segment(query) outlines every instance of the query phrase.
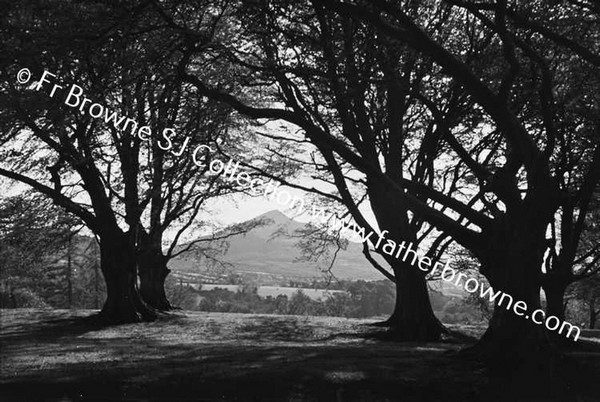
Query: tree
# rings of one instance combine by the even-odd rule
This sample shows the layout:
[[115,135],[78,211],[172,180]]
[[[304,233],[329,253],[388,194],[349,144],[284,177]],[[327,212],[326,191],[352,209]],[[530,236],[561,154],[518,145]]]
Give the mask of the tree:
[[[458,213],[466,206],[462,203],[452,206],[453,200],[444,199],[442,194],[424,189],[420,198],[398,191],[398,195],[406,199],[413,211],[442,230],[451,233],[454,239],[473,252],[481,262],[481,270],[494,288],[503,290],[533,309],[540,306],[541,269],[546,248],[545,234],[563,198],[568,195],[573,207],[580,212],[577,218],[580,226],[586,218],[587,204],[598,183],[600,168],[600,147],[597,136],[598,86],[588,78],[598,74],[597,25],[587,16],[594,7],[587,2],[513,2],[499,1],[492,3],[459,1],[425,2],[417,19],[404,6],[391,2],[378,2],[374,4],[325,1],[327,7],[374,27],[386,38],[409,47],[440,67],[438,78],[448,80],[466,96],[473,100],[484,121],[499,140],[502,159],[494,158],[495,164],[484,163],[464,152],[458,155],[480,181],[475,196],[483,203],[467,215],[478,218],[480,230],[471,230],[425,206],[422,200],[426,197],[452,208]],[[534,325],[497,306],[480,345],[504,371],[520,362],[521,369],[532,370],[545,358],[548,345],[543,327]],[[561,163],[575,143],[581,154],[566,165]],[[444,19],[432,22],[428,17],[436,8],[443,10]],[[439,33],[444,28],[453,28],[454,36],[448,39]],[[415,186],[396,182],[390,184],[400,189]],[[575,128],[568,123],[575,112],[578,116]],[[580,180],[570,181],[568,175],[575,171]],[[527,364],[508,356],[520,356]],[[579,88],[577,94],[564,89]],[[485,197],[492,196],[493,203],[486,202]]]
[[[367,198],[376,218],[379,228],[390,234],[389,238],[417,245],[432,231],[432,227],[423,226],[424,220],[409,213],[408,206],[401,198],[394,197],[387,181],[391,176],[402,182],[408,166],[411,180],[424,187],[434,181],[435,173],[432,163],[439,151],[435,140],[441,133],[432,121],[423,121],[418,118],[427,110],[417,104],[413,92],[426,77],[430,63],[421,63],[409,52],[404,52],[393,46],[380,46],[378,37],[372,29],[355,24],[348,18],[339,18],[318,6],[299,6],[285,1],[268,3],[252,3],[247,7],[222,12],[243,29],[235,30],[226,24],[213,35],[214,49],[212,61],[231,71],[230,76],[238,80],[243,90],[229,92],[216,89],[230,85],[228,81],[202,80],[196,73],[206,58],[191,52],[181,77],[205,95],[226,103],[241,113],[255,119],[280,119],[299,126],[306,135],[305,139],[268,135],[284,143],[310,143],[319,151],[319,159],[311,158],[317,169],[326,173],[318,179],[335,187],[337,193],[333,194],[280,180],[286,184],[301,188],[345,205],[352,217],[366,233],[375,232],[359,209],[360,203]],[[395,278],[397,289],[396,309],[390,320],[401,340],[437,340],[444,330],[433,314],[429,301],[424,275],[410,264],[386,254],[379,247],[379,252],[392,268],[392,275],[377,264],[373,265],[389,278]],[[412,131],[424,132],[427,139],[421,147],[412,147]],[[437,254],[447,246],[446,236],[442,236],[433,244],[431,255]],[[460,173],[446,190],[455,192]],[[242,42],[253,48],[252,52],[238,51]],[[463,104],[459,102],[450,109],[459,114]],[[269,95],[267,100],[252,100],[260,93]],[[352,195],[354,189],[365,192],[357,196]],[[294,49],[297,55],[288,54],[286,49]],[[168,22],[177,25],[171,17],[164,17]],[[365,254],[370,258],[370,250],[365,246]],[[273,104],[280,104],[286,107],[268,107]]]
[[287,304],[287,310],[286,314],[293,315],[307,315],[312,314],[311,300],[300,288],[291,296]]
[[[53,8],[33,2],[13,7],[4,20],[7,61],[14,64],[2,66],[4,77],[1,122],[3,130],[1,141],[5,158],[0,169],[0,175],[27,184],[82,220],[98,236],[100,243],[101,269],[107,286],[107,298],[100,316],[108,322],[128,322],[155,318],[156,310],[170,307],[164,295],[164,280],[168,272],[166,265],[183,233],[196,225],[195,218],[208,198],[236,191],[237,186],[220,177],[206,176],[208,162],[215,156],[205,151],[219,139],[226,139],[220,152],[242,149],[242,144],[228,147],[225,126],[231,126],[227,111],[186,87],[173,75],[181,54],[177,52],[180,36],[166,36],[150,3],[124,5],[67,5],[50,2]],[[18,88],[13,84],[17,66],[25,62],[31,65],[34,76],[45,78],[39,87]],[[165,255],[162,249],[164,232],[175,225],[179,227]],[[201,21],[200,25],[210,29],[210,21]],[[73,41],[67,43],[61,38],[73,36]],[[27,146],[20,147],[21,139],[26,139]],[[38,24],[38,29],[22,29],[33,25]],[[199,12],[210,4],[198,5]],[[141,290],[136,284],[139,271]]]
[[[547,301],[547,313],[564,319],[566,306],[565,297],[569,286],[573,285],[578,289],[587,289],[589,285],[580,286],[576,283],[583,280],[587,283],[593,283],[600,274],[600,238],[598,230],[600,219],[600,205],[598,201],[598,193],[594,194],[591,200],[581,206],[574,202],[579,194],[575,193],[570,194],[567,187],[561,206],[551,227],[551,235],[548,241],[548,251],[544,265],[545,269],[543,285]],[[573,180],[577,180],[576,176]]]
[[38,195],[27,193],[8,197],[0,201],[0,267],[0,278],[3,290],[3,305],[13,307],[49,304],[58,307],[70,307],[72,298],[72,283],[71,279],[72,267],[65,264],[61,257],[69,251],[64,249],[69,240],[81,227],[80,222],[65,213]]
[[[342,2],[326,0],[299,5],[284,1],[244,2],[240,20],[245,22],[221,44],[241,86],[250,82],[243,90],[231,89],[219,82],[198,79],[192,59],[185,77],[205,94],[255,119],[283,119],[301,128],[305,139],[315,146],[330,169],[341,197],[358,224],[369,229],[368,222],[361,220],[343,173],[353,168],[366,177],[369,199],[380,226],[394,222],[399,226],[390,230],[395,240],[415,235],[405,229],[412,214],[438,229],[478,257],[481,272],[492,286],[527,304],[529,314],[541,306],[542,266],[547,249],[546,232],[566,197],[577,213],[576,225],[581,225],[588,215],[588,203],[598,184],[600,172],[600,145],[598,141],[598,83],[597,25],[587,13],[595,8],[587,2],[567,3],[428,1],[402,2]],[[501,374],[515,367],[514,378],[524,378],[542,364],[552,370],[549,339],[543,327],[517,316],[504,307],[496,306],[488,328],[479,345]],[[404,126],[398,119],[411,111],[401,99],[414,99],[414,109],[426,110],[412,119],[421,123],[416,133],[417,149],[430,151],[429,165],[448,162],[468,173],[459,180],[466,191],[454,197],[447,187],[403,175],[403,168],[382,169],[382,160],[397,168],[402,147],[412,145],[402,133]],[[396,281],[413,285],[399,293],[426,310],[418,319],[409,317],[419,308],[407,308],[406,321],[419,329],[406,338],[435,338],[437,325],[429,316],[421,279],[412,281],[418,272],[411,268],[397,270]],[[368,114],[369,106],[381,99],[364,95],[382,82],[389,112]],[[423,79],[410,86],[417,74],[411,67],[426,66]],[[260,85],[269,98],[254,99]],[[406,55],[401,63],[389,64],[397,54]],[[427,122],[433,122],[432,134],[427,135]],[[369,76],[372,65],[382,71]],[[321,47],[323,43],[341,43],[337,46]],[[378,129],[386,135],[380,140],[376,134]],[[389,57],[378,57],[377,50]]]
[[582,313],[587,313],[587,325],[589,329],[594,329],[597,325],[597,320],[600,313],[600,280],[598,276],[595,276],[575,282],[567,293],[567,297],[568,301],[565,302],[565,310],[568,302],[571,301],[577,302],[576,303],[570,303],[576,307],[582,304],[585,309]]

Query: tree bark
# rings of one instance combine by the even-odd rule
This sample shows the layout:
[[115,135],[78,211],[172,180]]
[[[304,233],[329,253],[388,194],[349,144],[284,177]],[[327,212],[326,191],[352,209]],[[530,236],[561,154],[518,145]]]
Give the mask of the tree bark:
[[557,316],[560,320],[564,320],[565,314],[565,306],[564,299],[567,286],[567,282],[560,280],[553,281],[555,280],[550,279],[550,280],[545,282],[543,287],[546,298],[546,311],[548,316]]
[[140,291],[142,298],[147,304],[156,309],[165,311],[173,309],[165,294],[165,280],[170,271],[167,267],[167,260],[160,249],[150,248],[141,251],[138,261],[140,284]]
[[432,308],[425,278],[422,272],[416,267],[399,261],[398,264],[393,267],[396,280],[396,299],[394,311],[386,323],[390,328],[396,339],[403,341],[440,341],[441,335],[447,331],[434,314]]
[[[395,339],[402,341],[439,341],[446,330],[433,313],[425,277],[425,273],[416,266],[411,264],[411,258],[405,262],[394,256],[382,254],[393,270],[396,284],[396,298],[394,311],[388,320],[380,325],[387,326]],[[396,242],[417,243],[415,230],[410,224],[406,208],[397,202],[395,191],[384,182],[374,180],[369,182],[369,194],[373,211],[381,228],[389,232],[387,238],[392,239]],[[384,246],[379,245],[380,249]]]
[[483,349],[483,355],[487,364],[492,393],[500,395],[511,395],[517,398],[548,396],[552,394],[554,389],[557,392],[565,392],[561,387],[561,382],[556,382],[558,365],[559,353],[552,343],[544,327],[522,317],[516,316],[512,310],[506,310],[504,306],[496,306],[488,328],[477,347]]
[[[496,305],[488,328],[476,347],[482,354],[488,364],[491,380],[501,394],[538,396],[544,390],[549,390],[548,385],[554,377],[559,355],[544,326],[534,323],[531,319],[533,312],[541,307],[540,296],[542,276],[541,269],[545,249],[544,242],[544,224],[530,225],[523,219],[512,223],[501,238],[492,236],[491,250],[482,267],[482,273],[486,276],[495,292],[502,291],[510,295],[513,300],[506,298],[502,301],[499,296],[495,301]],[[515,313],[514,306],[519,300],[527,304],[527,310],[520,316]]]
[[101,270],[106,282],[107,298],[100,314],[101,322],[108,324],[120,324],[154,320],[157,313],[141,299],[137,284],[137,272],[135,254],[135,248],[131,246],[127,235],[122,233],[100,236]]

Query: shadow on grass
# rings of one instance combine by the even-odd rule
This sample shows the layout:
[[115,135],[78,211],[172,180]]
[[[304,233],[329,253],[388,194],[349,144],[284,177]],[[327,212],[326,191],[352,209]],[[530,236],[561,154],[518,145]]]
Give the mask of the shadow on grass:
[[97,318],[98,313],[93,313],[87,316],[80,316],[74,317],[68,313],[61,314],[58,318],[46,319],[47,315],[43,312],[38,313],[32,313],[31,321],[25,322],[19,322],[11,324],[2,323],[2,332],[0,335],[0,341],[5,342],[19,341],[25,338],[32,340],[37,340],[76,336],[92,331],[103,329]]
[[[25,322],[8,323],[2,322],[1,327],[0,342],[9,342],[21,340],[25,338],[33,340],[46,340],[83,335],[89,332],[98,331],[109,328],[118,328],[116,327],[132,324],[111,324],[106,322],[101,316],[99,311],[91,312],[85,315],[78,314],[74,316],[74,311],[65,310],[60,312],[41,310],[28,313],[31,317]],[[181,324],[186,321],[183,313],[176,311],[170,312],[159,312],[158,318],[154,321],[165,323],[173,322]],[[48,318],[49,314],[54,318]]]
[[[96,343],[91,340],[62,347],[61,354],[94,354],[101,348],[106,352],[101,356],[97,354],[94,361],[81,361],[57,365],[40,373],[20,376],[18,380],[4,385],[3,394],[22,400],[80,399],[115,400],[126,398],[150,400],[403,400],[476,400],[482,377],[474,374],[479,370],[443,356],[443,350],[406,348],[400,349],[383,347],[367,348],[354,346],[336,347],[327,346],[209,345],[179,345],[147,340],[139,341],[134,345],[128,338],[112,338],[109,343]],[[450,374],[454,377],[452,382],[447,382]]]
[[[298,317],[221,315],[172,316],[153,323],[95,329],[85,317],[73,317],[66,313],[52,316],[32,314],[32,319],[2,327],[3,352],[11,358],[9,363],[2,363],[2,396],[7,400],[296,400],[373,401],[377,400],[428,401],[449,400],[462,401],[497,400],[490,395],[493,391],[486,368],[476,359],[463,358],[458,352],[461,345],[455,341],[436,343],[409,343],[383,342],[373,335],[382,332],[365,326],[358,329],[348,326],[336,332],[330,327],[324,328],[321,321]],[[575,388],[567,400],[593,401],[594,391],[578,392],[593,384],[592,379],[599,371],[591,365],[588,373],[582,373],[573,366],[567,366],[580,381],[571,383]]]
[[292,341],[309,342],[315,340],[315,332],[310,325],[302,324],[295,317],[287,318],[280,318],[260,317],[252,322],[242,326],[239,330],[239,335],[241,339],[260,341],[264,340],[277,341]]

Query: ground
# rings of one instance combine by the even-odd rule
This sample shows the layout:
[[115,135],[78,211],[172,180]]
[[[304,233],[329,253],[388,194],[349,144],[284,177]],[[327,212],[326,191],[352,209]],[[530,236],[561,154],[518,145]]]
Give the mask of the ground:
[[[468,336],[478,335],[482,329],[477,327],[455,327],[467,336],[433,344],[404,344],[381,339],[383,329],[371,326],[372,321],[340,318],[181,312],[154,322],[93,329],[82,317],[92,315],[92,311],[30,310],[0,310],[0,354],[1,400],[245,400],[302,401],[306,400],[361,401],[383,400],[428,401],[450,400],[454,401],[493,400],[485,367],[459,351],[472,343]],[[580,401],[600,401],[600,385],[590,380],[600,378],[600,353],[589,341],[586,347],[568,352],[572,361],[577,361],[577,376],[569,382],[570,396]]]

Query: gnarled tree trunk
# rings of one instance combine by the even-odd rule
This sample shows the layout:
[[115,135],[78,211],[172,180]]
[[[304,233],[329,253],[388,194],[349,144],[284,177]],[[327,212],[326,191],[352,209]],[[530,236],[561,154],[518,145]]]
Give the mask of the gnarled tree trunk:
[[107,298],[100,314],[101,321],[108,324],[114,324],[131,323],[156,319],[156,312],[141,299],[137,284],[137,272],[135,254],[135,249],[130,244],[128,236],[121,232],[116,233],[100,235],[101,269],[106,282]]
[[441,335],[447,331],[434,314],[430,301],[428,290],[424,275],[417,267],[399,261],[393,268],[396,281],[396,299],[394,311],[386,323],[391,328],[392,332],[398,340],[407,341],[440,341]]
[[546,311],[548,316],[555,316],[564,321],[565,313],[565,305],[564,301],[566,289],[569,282],[560,279],[548,278],[543,287],[546,298]]
[[[488,363],[492,381],[503,395],[508,392],[521,397],[538,395],[543,389],[550,390],[548,384],[555,375],[557,354],[545,327],[532,322],[532,313],[541,307],[540,296],[542,275],[541,268],[545,250],[544,239],[545,226],[542,222],[535,225],[523,218],[507,224],[502,236],[494,238],[490,252],[482,267],[482,272],[488,279],[495,292],[503,291],[512,297],[512,301],[508,298],[496,298],[494,312],[488,328],[475,349],[482,352]],[[519,310],[522,316],[516,315],[514,307],[517,302],[525,302],[527,307]],[[543,319],[542,315],[537,317],[538,321]]]
[[138,260],[138,264],[140,283],[140,291],[142,298],[147,304],[156,309],[166,311],[173,308],[167,298],[165,292],[165,280],[170,271],[167,267],[167,260],[160,250],[154,247],[149,247],[141,251]]
[[[393,270],[396,286],[396,299],[394,311],[390,318],[382,324],[390,328],[391,332],[395,339],[403,341],[438,341],[446,330],[434,314],[430,300],[424,272],[415,265],[411,264],[412,258],[406,260],[384,253],[384,257]],[[392,239],[397,243],[404,242],[412,244],[416,243],[416,236],[415,229],[410,225],[406,208],[397,202],[395,191],[384,182],[372,181],[369,185],[369,194],[374,213],[381,227],[389,231],[388,239]],[[385,244],[387,240],[376,243]]]

